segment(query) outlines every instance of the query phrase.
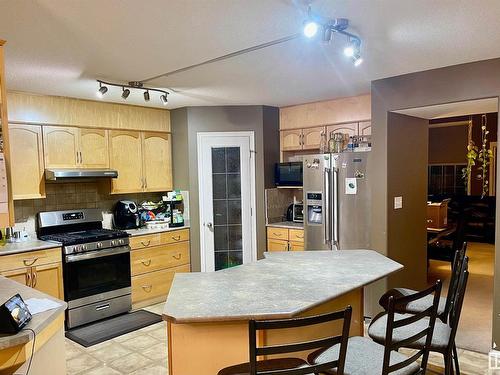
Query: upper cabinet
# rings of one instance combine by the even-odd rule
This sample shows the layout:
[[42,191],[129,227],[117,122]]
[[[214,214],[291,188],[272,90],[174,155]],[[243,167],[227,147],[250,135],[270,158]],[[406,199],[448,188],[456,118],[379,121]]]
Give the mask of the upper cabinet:
[[287,151],[302,150],[302,128],[297,130],[293,130],[281,131],[281,151]]
[[141,138],[141,133],[134,131],[122,131],[112,130],[110,133],[109,143],[110,155],[110,168],[118,170],[118,178],[112,180],[112,194],[140,192],[144,191],[143,168]]
[[359,123],[359,127],[358,134],[362,136],[370,136],[372,127],[371,125],[371,121],[365,121]]
[[321,127],[308,128],[302,129],[281,131],[281,151],[295,151],[306,150],[319,149],[321,137],[325,130],[325,127],[321,126]]
[[12,165],[16,166],[11,171],[13,199],[26,199],[45,198],[45,193],[43,150],[42,131],[41,126],[35,125],[9,124],[11,155]]
[[325,127],[321,127],[307,128],[302,130],[303,135],[302,136],[302,147],[304,150],[315,149],[319,149],[320,147],[321,138],[325,131]]
[[328,138],[330,138],[331,131],[332,132],[338,132],[346,134],[350,135],[349,136],[349,137],[358,135],[358,124],[357,122],[355,123],[342,124],[332,125],[328,126],[327,129]]
[[108,136],[108,130],[103,129],[81,128],[80,131],[80,165],[84,168],[109,168]]
[[45,155],[45,168],[105,168],[109,167],[108,139],[108,130],[102,129],[51,126],[50,126],[43,126],[43,135]]
[[43,126],[43,136],[45,164],[45,168],[76,168],[79,162],[78,133],[78,128],[53,126]]
[[[145,191],[163,191],[172,190],[172,173],[171,150],[171,134],[163,133],[143,132],[143,137],[142,149],[143,157],[143,164],[144,186]],[[162,170],[165,173],[157,173]]]

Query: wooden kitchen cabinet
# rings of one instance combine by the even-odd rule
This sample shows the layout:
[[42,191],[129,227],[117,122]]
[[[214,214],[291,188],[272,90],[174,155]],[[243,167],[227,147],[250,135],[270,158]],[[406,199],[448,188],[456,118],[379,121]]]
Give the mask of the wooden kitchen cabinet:
[[63,285],[61,248],[47,249],[3,256],[0,257],[0,275],[4,276],[20,283],[38,290],[59,299],[64,299]]
[[132,297],[132,303],[134,308],[142,307],[153,303],[164,302],[166,298],[175,274],[181,272],[190,272],[190,244],[189,229],[185,228],[179,228],[181,229],[162,232],[148,235],[130,237],[131,255]]
[[13,124],[9,125],[10,136],[11,162],[14,167],[11,171],[12,188],[14,200],[45,198],[44,164],[42,127],[37,125]]
[[118,171],[118,178],[112,179],[112,193],[116,194],[127,193],[142,192],[144,188],[143,175],[142,146],[141,132],[131,131],[125,131],[111,130],[109,138],[110,162],[110,167]]
[[326,129],[323,125],[322,127],[306,128],[302,130],[302,149],[304,150],[319,149],[322,135],[325,133]]
[[297,130],[291,130],[281,131],[280,135],[281,137],[281,151],[295,151],[302,150],[302,128]]
[[371,136],[371,132],[372,128],[371,121],[365,121],[359,123],[358,132],[359,135],[364,136]]
[[164,191],[168,191],[172,190],[172,172],[171,149],[171,135],[167,133],[143,132],[142,148],[144,183],[144,191],[151,192]]
[[80,128],[80,166],[84,168],[109,168],[108,136],[108,130],[104,129]]
[[78,153],[79,151],[78,143],[79,133],[78,128],[71,127],[51,126],[43,126],[43,138],[44,150],[45,168],[77,168],[79,159]]
[[267,226],[267,251],[304,251],[304,229],[291,229],[280,227]]
[[327,137],[330,138],[331,131],[332,132],[338,132],[346,134],[350,135],[349,136],[349,137],[358,135],[358,124],[356,121],[355,123],[339,124],[335,125],[331,125],[327,127]]

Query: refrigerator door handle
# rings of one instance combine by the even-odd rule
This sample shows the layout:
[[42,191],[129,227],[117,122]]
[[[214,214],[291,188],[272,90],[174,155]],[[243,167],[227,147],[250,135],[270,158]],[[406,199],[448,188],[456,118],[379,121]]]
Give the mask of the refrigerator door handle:
[[332,248],[335,250],[339,250],[339,205],[338,207],[339,201],[339,170],[337,167],[333,167],[333,199],[332,205],[333,207],[332,212],[333,210],[333,223],[332,227],[333,235]]
[[330,208],[330,178],[331,168],[324,168],[324,185],[323,189],[324,199],[324,210],[323,214],[324,220],[324,226],[325,244],[331,245],[331,231]]

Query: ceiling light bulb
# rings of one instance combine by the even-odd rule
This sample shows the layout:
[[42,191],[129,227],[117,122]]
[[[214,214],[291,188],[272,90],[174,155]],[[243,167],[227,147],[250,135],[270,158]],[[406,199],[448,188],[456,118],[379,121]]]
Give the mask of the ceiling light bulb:
[[99,98],[101,98],[105,95],[108,90],[109,89],[105,86],[100,85],[100,87],[97,93],[96,93]]
[[344,53],[347,57],[351,57],[354,56],[355,52],[355,50],[353,46],[351,45],[344,48]]
[[168,101],[167,94],[164,94],[160,96],[161,101],[163,105],[167,105],[168,103]]
[[356,67],[361,65],[363,61],[362,57],[358,54],[355,54],[352,58],[355,68]]
[[130,94],[130,90],[128,89],[123,89],[122,95],[121,95],[123,99],[127,99]]
[[150,96],[149,91],[145,91],[144,94],[144,99],[145,101],[149,101],[150,100]]
[[308,21],[305,25],[303,31],[305,36],[309,38],[310,38],[314,37],[317,33],[319,28],[319,26],[316,22],[312,21]]

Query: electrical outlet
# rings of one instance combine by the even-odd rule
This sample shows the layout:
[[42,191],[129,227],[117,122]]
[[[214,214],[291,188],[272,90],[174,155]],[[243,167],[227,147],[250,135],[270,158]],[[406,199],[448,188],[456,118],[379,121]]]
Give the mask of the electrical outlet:
[[399,197],[394,197],[394,209],[402,209],[403,207],[403,197],[401,196],[397,196]]

